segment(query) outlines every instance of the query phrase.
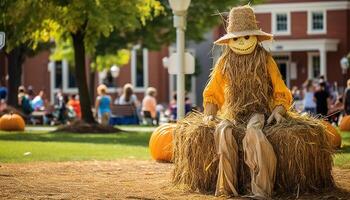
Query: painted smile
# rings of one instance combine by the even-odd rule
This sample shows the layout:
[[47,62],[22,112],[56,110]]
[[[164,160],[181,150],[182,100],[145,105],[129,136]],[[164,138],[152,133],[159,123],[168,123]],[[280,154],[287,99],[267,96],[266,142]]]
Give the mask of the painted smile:
[[236,50],[241,51],[246,51],[250,49],[256,45],[254,44],[252,44],[252,45],[244,49],[239,48],[235,47],[232,47]]

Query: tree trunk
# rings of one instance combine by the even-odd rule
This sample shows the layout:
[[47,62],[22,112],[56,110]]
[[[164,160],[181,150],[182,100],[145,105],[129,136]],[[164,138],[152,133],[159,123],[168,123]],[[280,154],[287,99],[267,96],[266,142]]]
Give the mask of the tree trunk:
[[92,69],[94,70],[91,70],[90,75],[90,85],[89,83],[90,91],[90,96],[93,104],[95,101],[94,102],[95,97],[94,99],[95,93],[95,82],[96,70]]
[[74,47],[75,69],[75,74],[77,82],[77,84],[79,92],[81,109],[82,115],[82,119],[87,123],[92,124],[96,123],[91,110],[91,101],[88,88],[86,71],[85,60],[84,34],[81,30],[80,30],[73,34],[72,32],[73,45]]
[[8,105],[10,105],[14,107],[18,107],[18,88],[21,84],[22,74],[22,65],[24,61],[24,52],[22,47],[18,46],[12,50],[7,54],[8,64],[8,73],[9,77],[8,82]]

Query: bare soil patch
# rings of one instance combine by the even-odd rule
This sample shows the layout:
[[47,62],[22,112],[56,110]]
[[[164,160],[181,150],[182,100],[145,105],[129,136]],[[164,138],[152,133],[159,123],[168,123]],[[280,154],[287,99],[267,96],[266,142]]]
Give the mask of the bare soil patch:
[[[171,169],[174,165],[166,163],[159,163],[152,161],[126,160],[120,160],[116,161],[95,161],[73,162],[42,162],[18,164],[0,164],[0,199],[143,199],[147,200],[154,199],[215,199],[214,195],[209,195],[188,192],[177,188],[173,188],[170,182]],[[350,199],[350,169],[344,169],[334,168],[334,176],[339,188],[317,194],[302,195],[299,199]],[[287,197],[276,197],[279,199],[295,199],[296,195]]]

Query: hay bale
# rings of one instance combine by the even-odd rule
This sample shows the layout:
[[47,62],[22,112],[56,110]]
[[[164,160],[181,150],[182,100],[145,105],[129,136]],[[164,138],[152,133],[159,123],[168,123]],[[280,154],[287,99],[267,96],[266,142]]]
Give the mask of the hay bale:
[[[307,116],[302,116],[293,113],[289,113],[287,120],[278,125],[265,127],[264,130],[275,151],[278,163],[276,173],[275,191],[284,193],[307,192],[315,191],[334,186],[334,181],[331,174],[332,166],[332,149],[327,140],[324,126],[317,120]],[[219,123],[219,119],[206,125],[203,121],[204,116],[200,113],[192,113],[183,120],[179,122],[175,132],[174,143],[174,163],[175,167],[172,176],[173,181],[175,185],[185,185],[189,190],[210,193],[215,191],[218,163],[213,134],[215,130],[215,126]],[[238,189],[239,193],[244,194],[249,193],[250,189],[250,174],[249,169],[243,160],[242,140],[244,136],[244,124],[234,128],[234,136],[238,144],[239,152]]]
[[203,123],[202,113],[192,113],[183,120],[179,122],[175,130],[174,136],[174,142],[173,161],[175,165],[172,178],[173,182],[177,185],[184,186],[193,191],[208,192],[214,191],[217,177],[217,157],[215,148],[214,135],[213,135],[217,121],[207,124]]

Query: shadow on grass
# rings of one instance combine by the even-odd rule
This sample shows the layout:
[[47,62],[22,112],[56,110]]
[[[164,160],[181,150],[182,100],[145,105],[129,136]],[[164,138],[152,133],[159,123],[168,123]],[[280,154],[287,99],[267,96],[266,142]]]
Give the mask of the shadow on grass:
[[49,142],[68,142],[83,143],[106,144],[117,144],[139,146],[148,146],[148,143],[151,133],[143,132],[123,132],[121,133],[104,135],[106,134],[83,134],[61,133],[0,133],[0,140],[7,141],[16,141]]

